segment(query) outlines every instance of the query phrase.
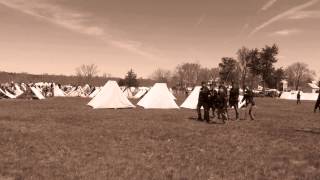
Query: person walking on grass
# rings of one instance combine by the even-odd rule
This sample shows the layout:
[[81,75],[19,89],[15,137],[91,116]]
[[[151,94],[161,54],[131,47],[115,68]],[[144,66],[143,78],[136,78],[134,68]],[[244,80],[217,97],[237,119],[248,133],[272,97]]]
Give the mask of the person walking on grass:
[[201,111],[201,107],[203,107],[204,111],[204,120],[209,123],[210,122],[209,111],[209,97],[210,91],[208,87],[206,86],[206,82],[202,82],[201,85],[202,86],[199,93],[198,103],[197,107],[198,119],[199,121],[203,121]]
[[217,107],[218,111],[217,109],[218,117],[220,117],[221,118],[223,123],[225,123],[226,120],[228,120],[227,109],[227,93],[224,87],[222,85],[220,86],[219,87],[219,88],[217,96]]
[[238,106],[239,100],[239,90],[238,86],[236,86],[233,82],[232,84],[232,88],[230,89],[229,102],[229,107],[231,108],[233,107],[235,111],[236,115],[236,120],[240,119],[239,118]]
[[[319,91],[318,94],[319,92],[318,98],[315,105],[314,110],[314,112],[315,114],[318,108],[320,112],[320,89]],[[319,84],[320,84],[320,83],[319,82]]]
[[216,103],[217,99],[217,95],[218,93],[215,89],[215,88],[214,84],[211,84],[210,87],[209,105],[209,114],[211,109],[212,110],[212,114],[213,118],[217,117],[215,115],[217,107],[216,109],[216,107],[217,101]]
[[244,96],[241,102],[246,102],[246,110],[244,120],[248,119],[247,118],[247,113],[249,113],[250,119],[253,120],[255,119],[253,113],[253,108],[255,105],[254,99],[253,92],[248,86],[245,91]]
[[300,104],[301,104],[301,91],[299,89],[297,96],[297,105]]

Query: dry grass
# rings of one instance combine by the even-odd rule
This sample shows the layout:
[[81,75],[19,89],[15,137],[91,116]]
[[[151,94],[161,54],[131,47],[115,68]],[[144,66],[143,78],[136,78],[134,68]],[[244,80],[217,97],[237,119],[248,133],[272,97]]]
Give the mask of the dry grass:
[[41,101],[9,100],[0,100],[0,179],[138,179],[244,179],[320,179],[320,113],[316,114],[312,113],[313,103],[305,102],[300,106],[296,106],[295,102],[269,99],[257,99],[256,121],[229,121],[226,125],[208,124],[192,120],[197,116],[193,110],[144,110],[139,108],[135,109],[113,110],[93,110],[85,105],[89,99],[69,98],[57,98]]

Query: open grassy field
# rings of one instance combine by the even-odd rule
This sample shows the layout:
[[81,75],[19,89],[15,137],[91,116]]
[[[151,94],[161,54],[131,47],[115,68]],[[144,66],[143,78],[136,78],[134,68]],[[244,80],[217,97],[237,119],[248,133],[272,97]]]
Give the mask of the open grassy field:
[[197,117],[195,111],[183,109],[179,110],[144,110],[140,108],[117,110],[93,110],[85,105],[90,99],[72,98],[54,98],[42,101],[14,100],[0,100],[0,179],[41,179],[45,180],[58,179],[137,179],[177,179],[181,180],[194,179],[260,179],[320,179],[320,113],[313,114],[313,102],[304,102],[299,107],[292,101],[288,101],[272,99],[257,99],[256,121],[228,121],[225,125],[217,124],[208,124],[193,120]]

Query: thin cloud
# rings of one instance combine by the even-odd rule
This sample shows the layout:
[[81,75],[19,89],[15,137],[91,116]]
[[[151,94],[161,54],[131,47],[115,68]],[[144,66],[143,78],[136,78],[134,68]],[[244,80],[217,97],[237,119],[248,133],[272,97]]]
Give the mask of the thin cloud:
[[301,19],[316,18],[320,18],[320,11],[301,11],[297,12],[288,17],[288,19],[292,19],[296,20]]
[[297,29],[286,29],[278,31],[277,31],[270,34],[270,36],[287,36],[300,33],[301,31]]
[[92,25],[93,22],[91,21],[92,17],[88,14],[78,12],[55,5],[48,3],[48,1],[31,0],[27,2],[23,0],[0,0],[0,4],[1,4],[24,13],[41,19],[48,22],[52,23],[64,28],[78,33],[87,35],[95,37],[100,39],[113,46],[124,49],[130,52],[143,56],[150,58],[154,58],[154,55],[141,49],[141,43],[139,43],[126,40],[116,40],[108,33],[108,29],[101,27],[97,25]]
[[263,11],[265,11],[272,7],[278,0],[270,0],[260,9]]
[[129,50],[127,51],[133,52],[139,55],[149,58],[154,58],[156,57],[152,54],[141,49],[142,45],[140,42],[132,41],[122,41],[114,40],[110,40],[109,43],[114,46],[124,49]]
[[255,28],[250,32],[249,37],[260,31],[266,27],[284,18],[286,18],[292,15],[309,7],[314,5],[315,4],[319,2],[319,0],[312,0],[308,2],[301,5],[296,6],[284,12],[273,17]]

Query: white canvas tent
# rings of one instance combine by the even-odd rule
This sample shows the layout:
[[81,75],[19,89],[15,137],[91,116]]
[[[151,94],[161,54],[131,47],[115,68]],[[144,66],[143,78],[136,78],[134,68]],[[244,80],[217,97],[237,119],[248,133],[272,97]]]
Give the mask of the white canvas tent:
[[54,96],[57,97],[65,97],[65,93],[60,89],[58,85],[54,85]]
[[17,97],[14,95],[13,95],[7,91],[5,90],[4,92],[0,87],[0,94],[1,94],[8,98],[13,99]]
[[123,92],[124,95],[128,98],[133,98],[134,97],[132,93],[131,88],[126,88]]
[[175,102],[173,96],[170,92],[168,88],[166,83],[156,83],[149,91],[138,103],[138,105],[143,107],[146,109],[179,109],[179,107]]
[[173,91],[171,87],[169,90],[170,94],[175,101],[176,99],[177,98],[173,95]]
[[138,91],[133,98],[135,99],[139,99],[143,96],[148,92],[149,88],[145,87],[139,87],[139,90]]
[[18,84],[13,85],[15,86],[15,95],[18,96],[22,94],[23,94],[23,92],[19,86]]
[[41,92],[39,90],[34,87],[30,87],[31,91],[32,91],[36,98],[42,100],[46,98],[41,94]]
[[17,96],[13,94],[6,90],[5,91],[6,95],[12,99],[16,98]]
[[[283,92],[280,97],[280,99],[291,100],[297,100],[297,97],[298,91],[293,91],[289,92]],[[301,96],[301,100],[316,101],[318,97],[318,93],[303,93],[301,90],[300,92]]]
[[133,108],[135,107],[125,96],[118,85],[116,81],[108,81],[98,94],[87,104],[95,109],[100,108],[109,108],[113,109],[124,108]]
[[[184,102],[180,107],[183,108],[192,109],[196,109],[197,107],[199,95],[201,87],[202,86],[196,86],[194,89]],[[240,95],[239,98],[239,102],[238,107],[240,108],[244,106],[245,104],[245,102],[241,102],[241,101],[243,98],[244,97]]]
[[197,107],[198,102],[199,94],[201,87],[202,86],[196,86],[187,98],[180,107],[190,109],[196,109]]
[[87,97],[87,96],[81,86],[76,87],[78,88],[74,87],[67,95],[67,96],[74,97]]
[[100,92],[101,88],[100,87],[96,87],[94,91],[89,95],[89,98],[93,98]]

